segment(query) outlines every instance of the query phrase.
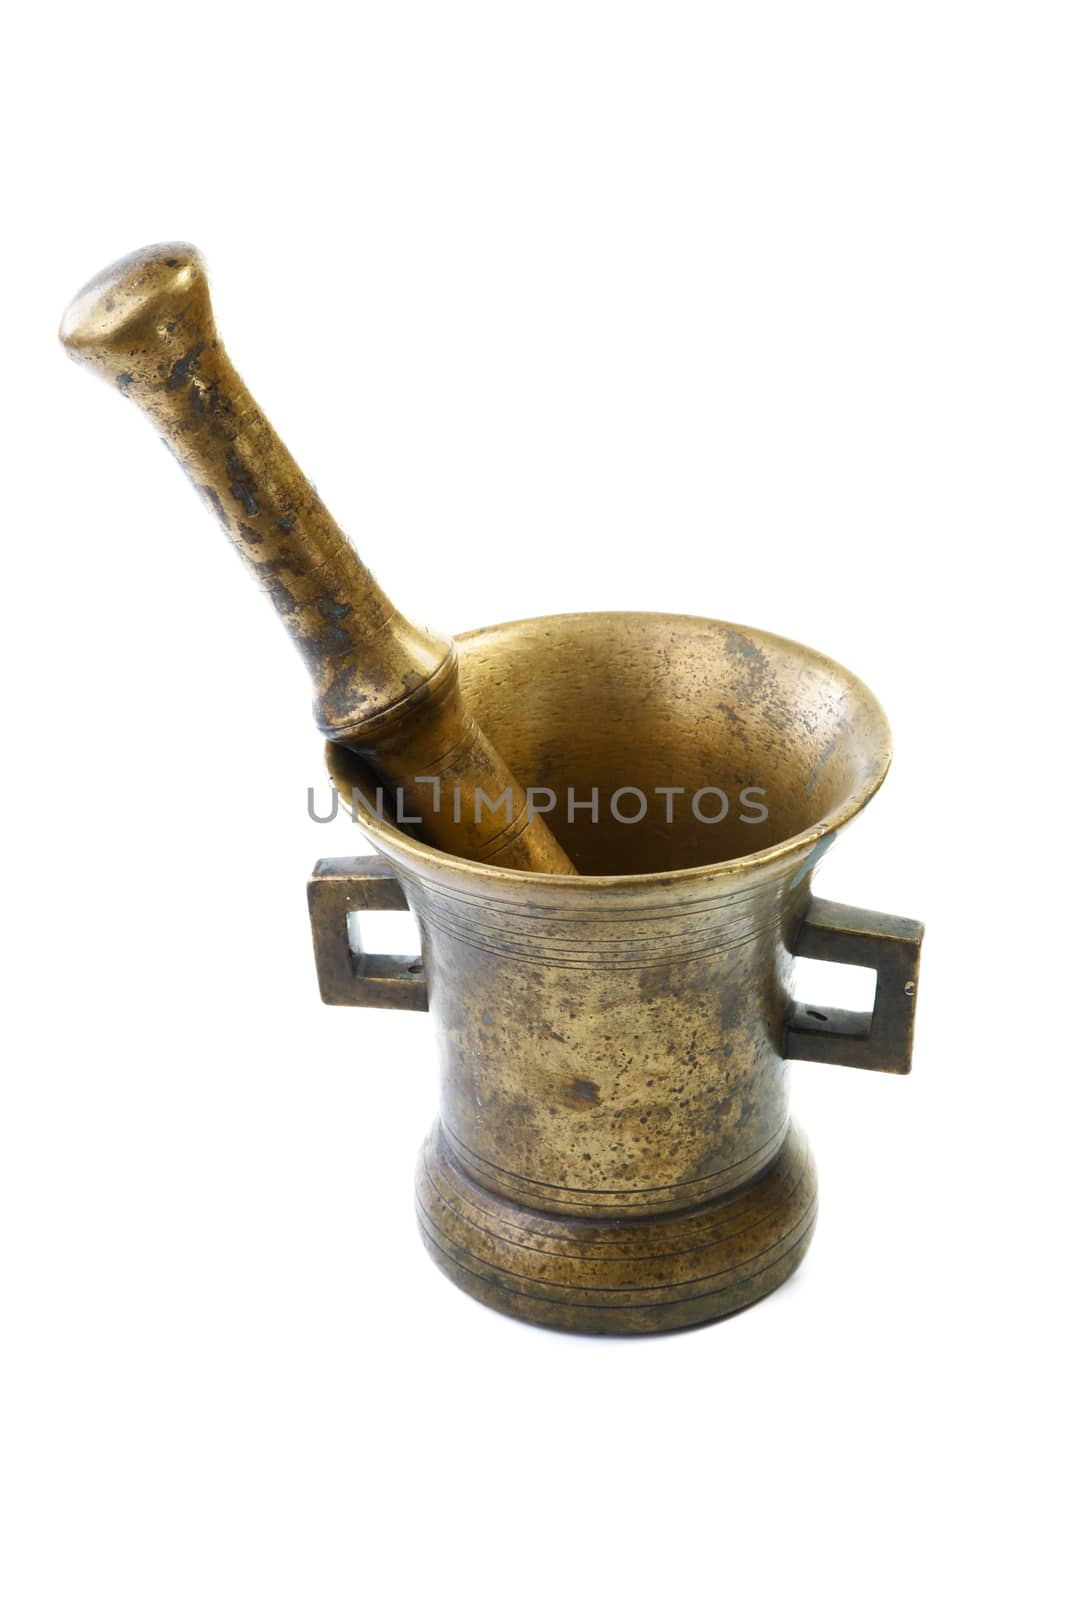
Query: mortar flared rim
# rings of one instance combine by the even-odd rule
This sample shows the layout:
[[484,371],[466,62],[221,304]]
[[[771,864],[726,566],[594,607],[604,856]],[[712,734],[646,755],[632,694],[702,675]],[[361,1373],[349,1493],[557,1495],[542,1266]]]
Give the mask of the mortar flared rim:
[[[714,862],[661,871],[563,876],[523,871],[458,857],[416,838],[360,805],[355,816],[357,824],[387,859],[417,875],[460,877],[487,889],[496,884],[515,891],[524,885],[543,894],[638,891],[668,884],[676,887],[710,885],[763,870],[784,870],[794,860],[806,862],[795,881],[799,881],[844,828],[866,806],[885,780],[892,758],[891,732],[884,708],[865,683],[836,660],[793,639],[758,628],[714,618],[649,611],[565,612],[504,622],[464,632],[455,638],[461,658],[465,647],[519,631],[569,627],[575,624],[639,628],[651,625],[720,630],[798,657],[807,665],[827,673],[849,690],[864,712],[868,734],[874,738],[864,779],[824,816],[806,828],[760,850]],[[327,740],[326,767],[345,808],[351,812],[357,755]]]

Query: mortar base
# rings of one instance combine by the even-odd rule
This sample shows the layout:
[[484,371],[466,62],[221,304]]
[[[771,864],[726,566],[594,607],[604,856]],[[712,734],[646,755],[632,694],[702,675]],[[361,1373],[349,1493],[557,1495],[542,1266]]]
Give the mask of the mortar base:
[[629,1221],[584,1220],[519,1207],[473,1182],[458,1166],[435,1123],[420,1154],[416,1177],[416,1208],[423,1240],[436,1265],[461,1289],[492,1308],[529,1322],[576,1333],[645,1334],[700,1324],[736,1312],[772,1292],[798,1267],[810,1242],[816,1216],[817,1186],[814,1164],[805,1138],[794,1125],[772,1165],[747,1185],[701,1208]]

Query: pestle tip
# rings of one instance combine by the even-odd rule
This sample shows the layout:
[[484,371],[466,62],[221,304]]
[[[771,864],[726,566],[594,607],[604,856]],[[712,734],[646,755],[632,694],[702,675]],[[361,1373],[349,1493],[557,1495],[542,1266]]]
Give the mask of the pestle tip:
[[60,323],[59,338],[73,359],[109,365],[109,359],[137,348],[168,342],[175,332],[175,323],[195,321],[200,329],[211,320],[205,264],[197,249],[186,243],[164,243],[141,249],[117,261],[89,280],[72,300]]

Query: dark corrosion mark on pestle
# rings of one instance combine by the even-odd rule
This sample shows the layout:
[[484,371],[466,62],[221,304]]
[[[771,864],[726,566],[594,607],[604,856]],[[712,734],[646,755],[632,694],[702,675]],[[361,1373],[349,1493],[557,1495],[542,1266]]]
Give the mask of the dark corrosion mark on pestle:
[[232,496],[250,517],[259,515],[259,506],[255,498],[256,483],[235,455],[231,454],[226,462]]
[[189,382],[206,347],[206,342],[200,342],[192,347],[185,355],[173,363],[169,376],[166,380],[165,387],[168,392],[173,392],[183,387]]

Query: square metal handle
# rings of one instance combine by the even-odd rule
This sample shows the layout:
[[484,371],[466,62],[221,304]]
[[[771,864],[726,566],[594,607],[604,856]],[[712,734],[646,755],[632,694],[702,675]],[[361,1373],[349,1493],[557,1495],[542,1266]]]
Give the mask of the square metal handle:
[[921,942],[924,929],[921,923],[813,898],[794,943],[794,955],[875,969],[878,978],[873,1008],[869,1014],[793,1002],[788,1013],[784,1057],[791,1059],[826,1062],[897,1074],[910,1073]]
[[426,1011],[428,1007],[428,990],[421,956],[370,955],[362,950],[351,913],[371,911],[409,910],[403,886],[384,857],[320,859],[308,883],[308,903],[321,997],[325,1004]]

